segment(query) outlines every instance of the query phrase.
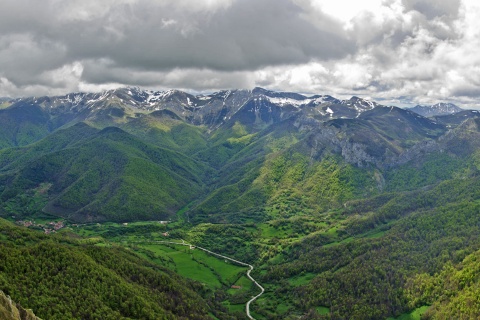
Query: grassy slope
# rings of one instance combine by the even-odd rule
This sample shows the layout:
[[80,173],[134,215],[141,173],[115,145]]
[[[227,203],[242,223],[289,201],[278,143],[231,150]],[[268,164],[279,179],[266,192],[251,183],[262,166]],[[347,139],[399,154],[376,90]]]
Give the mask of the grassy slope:
[[154,115],[159,112],[154,112],[153,115],[145,115],[121,126],[121,128],[147,142],[155,145],[184,153],[190,155],[207,148],[208,144],[204,128],[190,125],[168,114]]

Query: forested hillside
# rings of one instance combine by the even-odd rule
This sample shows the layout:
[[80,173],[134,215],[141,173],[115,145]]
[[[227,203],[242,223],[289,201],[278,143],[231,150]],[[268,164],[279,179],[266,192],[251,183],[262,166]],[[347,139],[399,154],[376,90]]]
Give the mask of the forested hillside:
[[68,235],[49,236],[12,225],[2,219],[0,223],[0,235],[2,240],[0,254],[0,285],[4,292],[21,305],[35,310],[35,314],[44,319],[209,319],[208,313],[213,312],[222,315],[221,308],[214,309],[210,298],[200,285],[181,278],[170,271],[146,262],[134,254],[119,247],[108,248],[96,246],[82,239],[75,239]]

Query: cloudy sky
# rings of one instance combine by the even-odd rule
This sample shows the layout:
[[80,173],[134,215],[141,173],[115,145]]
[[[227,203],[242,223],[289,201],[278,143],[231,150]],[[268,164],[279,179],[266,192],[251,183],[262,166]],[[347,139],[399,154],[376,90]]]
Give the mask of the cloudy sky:
[[62,94],[75,91],[97,91],[122,86],[135,86],[160,90],[174,88],[194,92],[209,92],[221,89],[264,87],[268,89],[332,95],[341,98],[355,95],[393,105],[426,104],[442,101],[454,102],[464,107],[480,108],[480,4],[472,0],[202,0],[0,0],[0,96],[17,97],[21,96]]

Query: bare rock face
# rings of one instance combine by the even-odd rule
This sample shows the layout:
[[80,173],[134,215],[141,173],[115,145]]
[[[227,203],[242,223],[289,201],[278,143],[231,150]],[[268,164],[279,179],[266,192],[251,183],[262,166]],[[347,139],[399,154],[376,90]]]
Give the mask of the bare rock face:
[[3,291],[0,291],[0,319],[5,320],[41,320],[40,318],[36,317],[32,310],[28,309],[25,309],[18,304],[12,301],[10,297],[6,295]]

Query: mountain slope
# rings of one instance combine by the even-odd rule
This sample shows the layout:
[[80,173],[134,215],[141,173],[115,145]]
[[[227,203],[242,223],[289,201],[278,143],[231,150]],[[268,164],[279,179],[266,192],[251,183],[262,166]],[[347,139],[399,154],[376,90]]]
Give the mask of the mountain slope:
[[[2,190],[1,199],[15,207],[26,194],[36,194],[43,199],[43,207],[34,208],[79,221],[96,220],[166,219],[192,199],[202,193],[202,183],[209,171],[206,167],[179,153],[148,145],[120,129],[112,127],[99,131],[84,125],[77,125],[61,131],[29,147],[6,150],[0,153]],[[77,142],[70,141],[67,145],[57,145],[67,137],[77,136]],[[38,189],[42,189],[42,195],[38,195]],[[78,135],[79,131],[87,136]]]
[[453,128],[459,125],[466,120],[472,118],[476,118],[480,117],[480,111],[476,110],[463,110],[465,111],[460,111],[453,114],[438,116],[433,117],[434,120],[445,125],[449,128]]
[[184,121],[173,112],[165,109],[152,112],[138,117],[126,123],[118,126],[122,129],[151,144],[177,151],[191,155],[208,147],[208,139],[205,128],[189,124]]
[[[228,135],[220,137],[215,147],[207,152],[216,154],[205,159],[218,159],[226,155],[224,162],[212,164],[218,166],[222,182],[217,183],[214,191],[194,209],[195,213],[204,219],[209,215],[221,214],[223,219],[230,215],[238,219],[234,212],[254,212],[259,216],[266,214],[271,218],[279,214],[284,218],[292,215],[296,212],[319,212],[340,206],[345,201],[382,192],[385,185],[383,174],[387,168],[407,162],[415,158],[418,154],[410,152],[414,147],[423,150],[423,144],[434,143],[436,139],[446,132],[445,127],[410,111],[393,107],[377,107],[364,113],[353,119],[336,119],[321,123],[316,120],[305,118],[294,113],[284,121],[280,119],[261,131],[251,125],[260,117],[253,112],[246,112],[251,118],[237,118]],[[257,108],[259,115],[263,108]]]
[[425,316],[434,319],[448,319],[459,318],[478,319],[480,316],[480,302],[477,300],[480,294],[478,274],[480,273],[478,260],[480,257],[480,251],[476,251],[465,257],[461,262],[456,264],[448,263],[438,272],[434,276],[424,273],[418,275],[408,283],[408,289],[407,293],[410,297],[412,306],[416,307],[420,305],[433,305],[428,310]]
[[4,109],[0,109],[0,148],[19,146],[23,146],[38,140],[48,135],[52,131],[49,124],[49,116],[43,109],[36,105],[32,104],[26,104],[24,105],[17,105]]

